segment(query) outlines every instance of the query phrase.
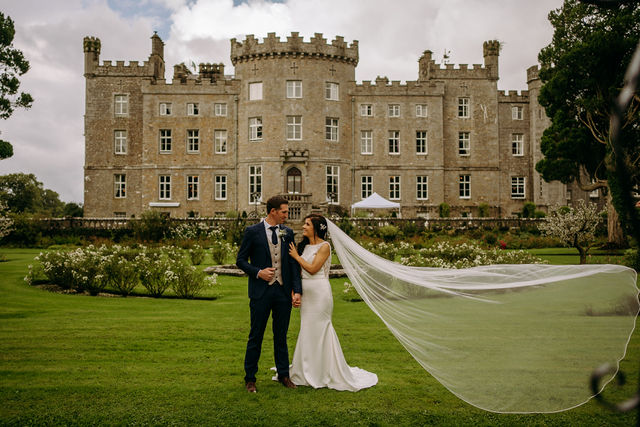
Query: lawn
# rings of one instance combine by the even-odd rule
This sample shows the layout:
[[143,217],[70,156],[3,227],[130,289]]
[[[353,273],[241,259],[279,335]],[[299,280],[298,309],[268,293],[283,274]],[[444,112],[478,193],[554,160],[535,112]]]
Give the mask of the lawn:
[[[512,415],[484,412],[458,399],[419,366],[364,303],[348,303],[339,298],[344,279],[332,279],[335,298],[334,321],[348,363],[378,373],[379,385],[357,393],[301,388],[289,390],[270,380],[273,357],[270,330],[266,333],[258,379],[258,394],[246,394],[243,385],[243,359],[249,320],[246,278],[220,277],[220,298],[213,300],[190,300],[107,297],[55,294],[26,285],[23,279],[29,264],[38,251],[22,249],[5,250],[9,262],[0,263],[0,424],[30,425],[143,424],[258,425],[537,425],[632,425],[637,417],[635,413],[617,414],[593,401],[573,410],[555,414]],[[605,394],[612,401],[619,402],[631,397],[637,390],[640,359],[640,335],[635,332],[621,366],[630,381],[623,387],[609,386]],[[298,331],[299,315],[294,309],[289,336],[289,346],[292,353]],[[554,262],[554,254],[546,257]]]

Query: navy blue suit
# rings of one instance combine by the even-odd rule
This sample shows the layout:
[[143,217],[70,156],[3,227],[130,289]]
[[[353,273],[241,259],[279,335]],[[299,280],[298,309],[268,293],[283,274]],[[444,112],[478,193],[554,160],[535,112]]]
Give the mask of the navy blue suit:
[[274,340],[274,350],[275,362],[279,378],[288,376],[289,362],[287,342],[287,334],[292,305],[291,292],[302,294],[300,271],[300,266],[289,254],[289,243],[294,241],[294,233],[289,227],[279,226],[278,232],[283,229],[287,234],[280,239],[282,278],[284,283],[280,285],[276,284],[270,286],[267,282],[257,277],[259,270],[273,266],[264,222],[247,227],[237,256],[236,265],[248,275],[248,293],[250,300],[251,326],[245,357],[245,382],[255,382],[261,350],[264,333],[270,313],[272,317],[272,324]]

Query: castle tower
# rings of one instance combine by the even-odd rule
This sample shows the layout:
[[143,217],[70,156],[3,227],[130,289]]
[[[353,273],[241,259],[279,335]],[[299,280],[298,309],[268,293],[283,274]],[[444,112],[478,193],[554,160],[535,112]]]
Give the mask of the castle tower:
[[99,63],[99,60],[101,45],[100,39],[93,37],[84,37],[83,41],[84,61],[84,70],[85,76],[89,74],[93,74],[95,70]]
[[350,162],[352,158],[351,129],[352,104],[350,95],[355,79],[355,68],[358,62],[358,41],[348,45],[340,35],[330,43],[317,32],[307,43],[295,31],[284,42],[272,32],[260,42],[251,34],[242,42],[231,39],[231,60],[235,68],[235,76],[243,82],[239,99],[238,136],[238,182],[240,206],[244,210],[243,201],[255,202],[254,198],[261,197],[265,201],[270,194],[299,194],[313,204],[326,203],[328,198],[335,204],[349,204],[351,200]]
[[526,71],[530,103],[529,107],[530,121],[530,142],[530,156],[532,161],[533,196],[532,201],[538,206],[543,207],[547,207],[566,204],[567,199],[566,190],[566,186],[559,181],[545,182],[542,177],[535,169],[535,164],[544,157],[540,147],[542,135],[545,129],[551,125],[550,121],[546,114],[543,107],[539,104],[538,99],[542,83],[539,77],[539,67],[537,65],[529,67]]
[[500,47],[500,43],[496,40],[491,40],[483,42],[483,49],[484,65],[488,70],[490,79],[498,80],[499,76],[499,67],[498,62]]
[[164,79],[165,66],[164,59],[164,43],[161,39],[155,31],[154,34],[151,38],[152,42],[152,49],[151,54],[149,58],[149,63],[151,64],[153,71],[153,75],[155,79]]

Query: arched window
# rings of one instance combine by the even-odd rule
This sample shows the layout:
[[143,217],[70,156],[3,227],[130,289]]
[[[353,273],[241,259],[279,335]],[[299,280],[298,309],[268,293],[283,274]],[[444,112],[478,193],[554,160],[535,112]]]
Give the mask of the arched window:
[[291,167],[287,172],[287,193],[291,194],[294,193],[301,193],[301,181],[302,175],[300,170],[295,167]]

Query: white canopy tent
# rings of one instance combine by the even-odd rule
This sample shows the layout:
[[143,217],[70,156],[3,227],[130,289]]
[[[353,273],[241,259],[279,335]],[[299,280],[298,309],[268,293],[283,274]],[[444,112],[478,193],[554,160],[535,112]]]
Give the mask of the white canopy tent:
[[351,205],[351,212],[353,216],[354,210],[358,208],[363,209],[397,209],[398,213],[398,217],[400,217],[400,203],[393,202],[386,199],[374,192],[372,195],[358,202]]

